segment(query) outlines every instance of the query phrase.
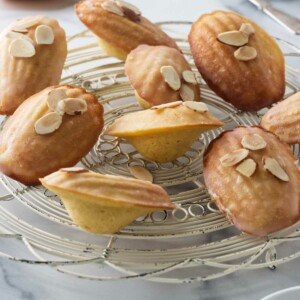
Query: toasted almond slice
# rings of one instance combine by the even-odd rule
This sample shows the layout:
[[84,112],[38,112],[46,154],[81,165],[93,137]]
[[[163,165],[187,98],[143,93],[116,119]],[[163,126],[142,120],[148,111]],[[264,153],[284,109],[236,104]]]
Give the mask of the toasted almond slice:
[[251,177],[254,173],[256,169],[257,165],[255,161],[253,159],[249,158],[239,164],[236,168],[237,171],[243,175],[247,177]]
[[236,50],[234,53],[235,58],[242,61],[247,61],[255,59],[257,56],[257,52],[255,48],[249,46],[245,46]]
[[199,112],[207,112],[208,110],[208,108],[206,104],[202,102],[188,101],[184,102],[183,101],[183,105],[192,110]]
[[242,138],[241,143],[244,148],[252,150],[258,150],[266,148],[267,144],[266,142],[260,135],[256,134],[250,134],[246,135]]
[[43,45],[41,44],[48,45],[53,44],[54,40],[54,33],[51,27],[46,25],[40,25],[36,28],[35,33],[35,37],[37,44]]
[[35,53],[35,48],[33,44],[25,39],[21,38],[18,38],[13,40],[9,47],[9,53],[13,56],[15,57],[26,58],[34,56],[36,52]]
[[132,166],[128,168],[130,172],[135,178],[151,182],[153,182],[153,176],[150,172],[150,171],[145,168],[141,166]]
[[173,66],[162,66],[160,69],[160,71],[163,76],[165,81],[172,89],[176,91],[180,89],[181,83],[180,78],[177,72]]
[[255,30],[253,26],[249,23],[243,23],[240,28],[239,31],[240,31],[245,34],[245,35],[250,36],[250,35],[255,33]]
[[244,160],[249,154],[249,150],[245,149],[238,149],[221,157],[220,160],[221,164],[226,167],[234,166],[235,165]]
[[132,11],[137,15],[141,15],[141,11],[135,6],[125,1],[119,0],[116,1],[116,2],[119,7],[128,9]]
[[107,0],[109,1],[106,1],[102,3],[101,2],[101,7],[105,10],[118,15],[120,16],[124,16],[123,10],[113,1]]
[[195,98],[193,89],[186,84],[182,84],[180,88],[180,95],[182,100],[185,101],[194,101],[194,97]]
[[235,46],[242,46],[248,43],[248,36],[239,31],[227,31],[229,32],[224,32],[219,34],[217,38],[219,41],[225,44]]
[[67,97],[66,89],[64,88],[56,88],[58,89],[54,89],[49,92],[47,98],[47,104],[50,109],[54,111],[56,111],[58,103],[63,99],[66,99]]
[[149,109],[154,110],[159,110],[167,108],[173,108],[178,106],[182,104],[184,102],[180,101],[173,101],[175,102],[165,103],[160,105],[154,106],[153,106]]
[[6,34],[6,38],[13,39],[11,40],[18,39],[23,39],[28,41],[33,44],[34,44],[33,40],[27,36],[21,33],[17,32],[11,32],[13,31],[9,32]]
[[188,70],[187,70],[183,72],[182,75],[185,82],[193,84],[197,84],[197,81],[195,75],[192,71]]
[[51,112],[38,119],[35,123],[35,130],[37,134],[43,135],[51,133],[58,129],[62,123],[62,116],[55,112]]
[[87,104],[85,100],[84,99],[76,98],[67,98],[60,101],[59,102],[57,108],[58,113],[60,113],[61,110],[63,110],[63,112],[69,115],[80,115],[87,111]]
[[277,178],[283,181],[287,182],[289,181],[289,177],[287,173],[285,171],[280,165],[276,159],[269,157],[263,157],[263,160],[264,168]]
[[60,169],[60,171],[70,173],[80,173],[89,172],[88,170],[80,167],[70,167],[68,168],[64,168]]
[[40,20],[38,19],[31,19],[33,20],[20,21],[15,24],[15,26],[13,26],[12,30],[18,32],[28,32],[28,28],[29,28],[38,24]]

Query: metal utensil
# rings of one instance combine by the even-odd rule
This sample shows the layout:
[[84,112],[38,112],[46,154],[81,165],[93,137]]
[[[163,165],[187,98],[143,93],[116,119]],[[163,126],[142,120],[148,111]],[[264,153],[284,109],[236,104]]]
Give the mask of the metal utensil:
[[299,19],[281,11],[272,6],[268,1],[262,0],[247,0],[249,1],[256,6],[261,10],[271,17],[277,22],[287,29],[294,33],[295,34],[300,34],[300,19]]

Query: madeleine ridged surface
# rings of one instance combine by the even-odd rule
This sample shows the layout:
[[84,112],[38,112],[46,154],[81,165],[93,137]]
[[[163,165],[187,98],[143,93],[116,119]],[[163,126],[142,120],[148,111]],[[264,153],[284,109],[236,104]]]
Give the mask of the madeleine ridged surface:
[[129,224],[137,218],[151,212],[167,209],[171,209],[175,208],[174,204],[170,201],[168,194],[159,186],[146,181],[117,176],[105,175],[87,171],[77,172],[66,172],[63,169],[39,180],[44,186],[58,195],[62,200],[70,216],[76,224],[88,231],[95,233],[114,233]]
[[[96,142],[103,126],[103,109],[94,95],[87,93],[83,89],[70,86],[58,86],[54,87],[50,87],[32,96],[24,102],[8,120],[5,124],[0,136],[0,170],[5,174],[27,185],[35,184],[39,183],[38,179],[51,173],[63,167],[70,167],[77,163],[83,156],[87,154]],[[48,93],[57,88],[65,88],[67,97],[84,99],[87,104],[87,111],[80,115],[63,115],[60,127],[55,131],[49,134],[41,135],[35,131],[35,122],[51,111],[47,105],[47,97]]]
[[180,90],[174,90],[166,83],[160,69],[164,66],[171,66],[175,69],[181,80],[181,85],[186,84],[191,89],[194,96],[194,100],[200,100],[200,88],[198,84],[193,84],[185,82],[182,75],[184,71],[191,71],[191,68],[185,58],[178,50],[164,46],[156,46],[140,45],[127,56],[125,67],[125,71],[133,88],[134,88],[139,97],[146,101],[150,107],[159,104],[181,100]]
[[261,121],[260,125],[264,128],[274,133],[283,141],[289,144],[296,144],[300,143],[300,91],[274,106],[264,115]]
[[[156,45],[164,45],[178,49],[178,47],[173,39],[171,38],[157,26],[142,16],[140,16],[138,21],[133,21],[127,18],[103,9],[102,5],[106,0],[86,0],[88,1],[83,1],[75,5],[77,15],[83,24],[85,24],[95,35],[119,50],[123,53],[127,54],[141,44]],[[127,57],[123,57],[124,60]]]
[[[238,14],[232,12],[218,11],[213,12],[202,16],[193,24],[189,37],[189,41],[196,66],[204,79],[212,90],[226,101],[229,102],[239,109],[246,111],[256,111],[271,104],[281,100],[284,94],[285,88],[284,59],[282,52],[274,40],[265,31],[252,21]],[[218,34],[230,31],[238,31],[243,23],[250,23],[255,30],[255,33],[250,35],[247,46],[254,47],[257,52],[257,58],[247,61],[242,61],[235,58],[234,53],[239,47],[227,45],[217,40]]]
[[[26,17],[12,24],[1,33],[0,38],[1,51],[0,56],[0,88],[1,92],[0,99],[0,114],[5,114],[9,115],[13,113],[22,102],[32,95],[40,91],[49,86],[59,84],[63,67],[67,53],[67,48],[65,32],[59,25],[57,21],[44,16],[38,16],[34,17]],[[28,33],[21,33],[26,37],[31,38],[36,52],[34,56],[22,58],[13,56],[8,52],[13,39],[5,36],[12,31],[13,27],[21,21],[28,21],[32,19],[37,19],[38,23],[28,29]],[[54,40],[52,45],[37,44],[35,38],[35,29],[42,24],[51,27],[54,34]]]
[[[220,210],[242,231],[259,236],[264,236],[289,226],[297,222],[300,218],[299,208],[300,198],[300,173],[296,160],[287,144],[281,142],[277,136],[259,127],[238,127],[232,131],[228,131],[224,133],[210,144],[204,156],[204,179],[209,193],[213,201],[215,201]],[[242,174],[236,169],[239,164],[231,166],[224,166],[221,161],[223,156],[237,150],[243,148],[241,142],[243,137],[254,134],[259,135],[267,144],[265,148],[258,150],[250,150],[247,159],[253,160],[256,164],[256,168],[253,174],[248,177]],[[287,176],[287,181],[283,181],[269,172],[265,167],[266,158],[270,158],[275,159],[284,171]]]
[[200,135],[203,132],[222,126],[224,124],[207,112],[197,112],[184,106],[186,105],[181,104],[175,107],[160,109],[149,109],[128,114],[117,119],[109,126],[105,133],[109,135],[125,138],[145,157],[154,161],[161,162],[165,162],[172,161],[185,153]]

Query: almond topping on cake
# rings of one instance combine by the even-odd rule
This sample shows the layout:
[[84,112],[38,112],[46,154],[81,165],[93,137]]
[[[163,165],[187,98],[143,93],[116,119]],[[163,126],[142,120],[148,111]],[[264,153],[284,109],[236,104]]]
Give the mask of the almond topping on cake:
[[263,160],[264,168],[277,178],[283,181],[287,182],[289,181],[289,177],[287,173],[285,171],[280,165],[276,159],[269,157],[264,157]]
[[148,181],[152,183],[153,181],[153,176],[150,172],[150,171],[145,168],[141,166],[132,166],[128,168],[131,174],[136,178],[142,180]]
[[177,72],[173,66],[162,66],[160,70],[161,74],[162,74],[165,81],[174,91],[175,89],[175,91],[180,89],[181,83],[180,78]]
[[36,28],[35,33],[35,37],[37,44],[51,45],[54,41],[54,35],[53,31],[51,27],[46,25],[40,25]]
[[208,108],[206,104],[202,102],[189,101],[185,101],[184,103],[183,101],[183,105],[190,109],[194,111],[201,112],[207,112],[208,110]]
[[234,52],[234,55],[237,60],[246,61],[252,60],[256,58],[257,56],[257,52],[255,48],[248,46],[243,46],[245,47],[241,47]]
[[258,150],[266,148],[267,144],[266,142],[260,135],[256,134],[250,134],[246,135],[242,138],[241,143],[244,148],[251,150]]
[[34,127],[37,134],[43,135],[51,133],[58,129],[62,123],[62,116],[55,112],[51,112],[38,119],[36,122]]
[[236,150],[231,153],[226,154],[220,158],[220,161],[222,165],[228,167],[233,166],[244,160],[249,154],[249,150],[245,149],[239,149],[237,150]]
[[256,169],[257,165],[255,161],[254,160],[249,158],[245,160],[236,167],[236,170],[243,175],[247,177],[251,177],[254,173]]
[[228,45],[235,46],[242,46],[248,43],[248,36],[239,31],[229,31],[227,32],[219,33],[217,39],[221,42]]

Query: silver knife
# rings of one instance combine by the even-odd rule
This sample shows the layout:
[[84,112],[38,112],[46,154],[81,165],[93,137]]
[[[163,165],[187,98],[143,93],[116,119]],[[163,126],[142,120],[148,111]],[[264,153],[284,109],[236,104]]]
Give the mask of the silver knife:
[[268,1],[262,0],[247,0],[249,1],[256,6],[261,10],[271,17],[280,24],[295,34],[300,34],[300,19],[299,19],[281,11],[272,6]]

